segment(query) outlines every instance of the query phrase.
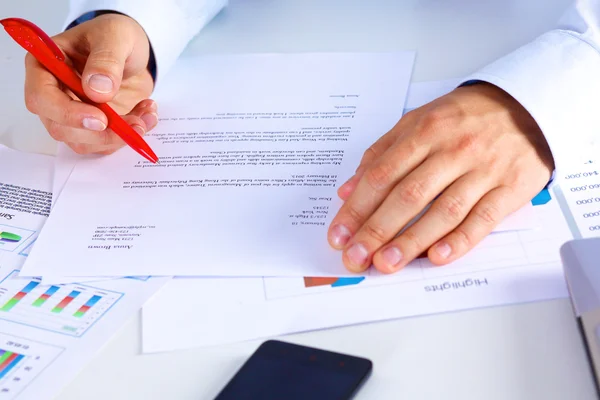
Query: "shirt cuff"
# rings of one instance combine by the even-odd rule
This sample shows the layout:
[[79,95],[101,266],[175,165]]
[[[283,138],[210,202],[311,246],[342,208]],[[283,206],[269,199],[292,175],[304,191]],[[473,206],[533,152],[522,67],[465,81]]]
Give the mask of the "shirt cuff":
[[600,54],[591,46],[568,31],[555,30],[542,35],[535,40],[467,77],[463,82],[484,81],[501,88],[517,100],[530,114],[538,124],[548,143],[554,159],[556,169],[554,176],[559,175],[566,165],[589,158],[587,150],[593,148],[600,125],[600,113],[597,109],[600,101]]
[[155,89],[160,84],[167,73],[193,37],[227,4],[227,0],[198,0],[187,6],[176,5],[177,3],[159,0],[72,0],[68,16],[64,28],[68,27],[72,22],[88,13],[100,10],[112,10],[128,16],[137,21],[146,32],[155,60]]

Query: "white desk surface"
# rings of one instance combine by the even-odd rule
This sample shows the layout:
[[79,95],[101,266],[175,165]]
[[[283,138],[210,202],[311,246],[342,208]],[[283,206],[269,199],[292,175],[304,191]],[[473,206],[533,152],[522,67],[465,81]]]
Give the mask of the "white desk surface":
[[[583,347],[568,299],[540,303],[483,309],[364,325],[289,336],[287,340],[368,357],[374,361],[374,374],[359,395],[359,399],[508,399],[512,400],[563,399],[584,400],[597,398]],[[524,43],[552,26],[568,0],[368,0],[230,0],[230,7],[212,22],[189,47],[184,56],[212,52],[384,51],[416,49],[418,53],[413,81],[422,81],[462,76]],[[254,342],[152,355],[140,355],[140,318],[136,315],[62,393],[57,400],[132,399],[211,399],[260,342]],[[29,115],[22,102],[23,52],[5,35],[0,35],[0,142],[24,150],[52,153],[54,148],[36,117]],[[50,33],[57,33],[66,14],[67,1],[22,0],[1,2],[0,17],[19,16],[33,20]]]

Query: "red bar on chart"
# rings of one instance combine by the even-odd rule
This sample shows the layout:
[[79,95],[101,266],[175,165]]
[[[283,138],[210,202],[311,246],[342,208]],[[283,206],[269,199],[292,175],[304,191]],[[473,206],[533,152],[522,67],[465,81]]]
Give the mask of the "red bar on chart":
[[59,286],[52,286],[48,289],[47,289],[45,293],[44,293],[32,303],[32,306],[36,307],[40,307],[55,293],[59,290]]
[[16,294],[5,304],[0,309],[0,311],[9,311],[16,305],[30,292],[39,285],[39,282],[31,281],[20,291]]
[[76,317],[80,318],[84,316],[86,312],[98,302],[102,297],[97,295],[94,295],[72,315]]
[[63,309],[71,303],[80,293],[79,291],[73,290],[73,291],[51,310],[51,312],[55,313],[59,313],[63,311]]

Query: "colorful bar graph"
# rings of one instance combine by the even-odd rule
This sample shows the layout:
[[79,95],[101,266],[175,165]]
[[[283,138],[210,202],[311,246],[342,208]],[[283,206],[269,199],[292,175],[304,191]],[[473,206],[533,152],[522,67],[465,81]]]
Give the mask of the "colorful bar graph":
[[327,286],[336,287],[355,285],[363,281],[366,277],[339,277],[341,278],[333,277],[304,277],[304,281],[305,287]]
[[72,315],[76,316],[74,317],[80,318],[84,316],[87,311],[99,301],[102,297],[97,295],[94,295]]
[[24,356],[16,353],[0,349],[0,379],[4,378],[24,357]]
[[40,307],[55,293],[60,289],[58,286],[51,286],[51,287],[47,289],[45,293],[44,293],[32,303],[32,306],[36,307]]
[[74,290],[50,311],[54,313],[58,313],[62,312],[64,308],[74,300],[80,293],[79,291]]
[[9,311],[15,306],[32,290],[39,285],[39,282],[31,281],[20,291],[10,299],[8,301],[0,310],[3,311]]

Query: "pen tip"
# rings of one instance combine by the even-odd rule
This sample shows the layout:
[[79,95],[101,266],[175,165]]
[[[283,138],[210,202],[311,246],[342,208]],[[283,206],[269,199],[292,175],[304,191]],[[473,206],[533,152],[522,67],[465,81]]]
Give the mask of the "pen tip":
[[159,160],[157,156],[150,150],[150,152],[148,152],[142,149],[139,149],[138,152],[145,158],[149,161],[154,164],[157,164]]

